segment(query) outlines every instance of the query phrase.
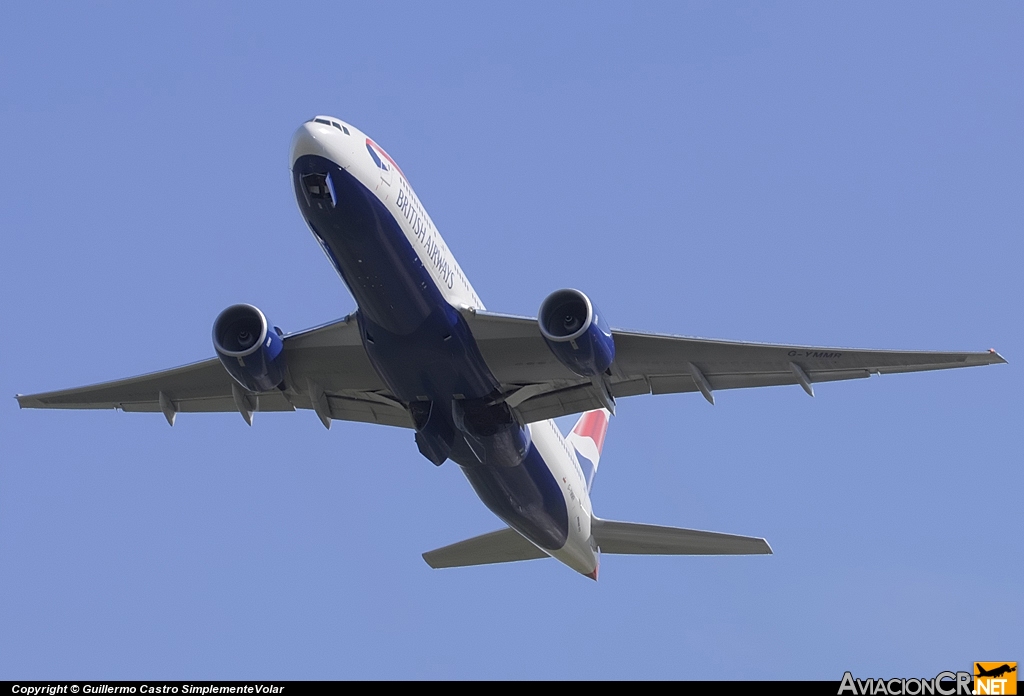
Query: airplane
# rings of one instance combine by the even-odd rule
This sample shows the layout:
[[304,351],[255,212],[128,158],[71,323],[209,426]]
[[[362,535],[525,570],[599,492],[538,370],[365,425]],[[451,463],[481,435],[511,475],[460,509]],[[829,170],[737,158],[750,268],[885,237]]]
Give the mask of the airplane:
[[1016,665],[1011,667],[1009,664],[1004,664],[998,667],[988,670],[981,667],[979,663],[976,663],[976,677],[990,677],[997,678],[1009,673],[1016,671]]
[[[226,308],[214,321],[212,336],[216,357],[169,370],[85,387],[16,397],[22,408],[111,408],[131,412],[161,412],[172,427],[178,413],[238,411],[250,426],[255,412],[311,410],[328,429],[334,419],[412,428],[418,452],[437,466],[450,459],[458,465],[483,503],[506,525],[502,529],[422,554],[432,568],[458,567],[551,557],[597,581],[600,554],[720,555],[773,553],[763,538],[601,519],[594,514],[590,496],[609,420],[619,399],[634,395],[698,392],[712,405],[718,390],[796,384],[812,397],[814,384],[886,374],[1005,363],[997,352],[900,352],[750,343],[615,330],[588,296],[576,288],[556,290],[541,303],[537,319],[488,312],[395,160],[371,138],[351,124],[329,116],[317,116],[300,125],[291,142],[291,178],[299,213],[355,300],[358,309],[341,320],[286,335],[255,306],[240,303]],[[582,413],[569,435],[564,437],[552,419]]]

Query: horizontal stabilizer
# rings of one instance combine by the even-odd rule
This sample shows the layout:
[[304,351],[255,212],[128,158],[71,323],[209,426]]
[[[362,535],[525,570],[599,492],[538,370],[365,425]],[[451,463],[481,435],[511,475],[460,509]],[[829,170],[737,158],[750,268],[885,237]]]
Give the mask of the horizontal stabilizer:
[[662,526],[595,519],[592,524],[592,534],[601,552],[605,554],[688,555],[727,555],[772,554],[771,548],[765,539],[712,532]]
[[508,528],[475,537],[424,553],[422,558],[433,568],[459,567],[547,558],[546,554],[513,529]]

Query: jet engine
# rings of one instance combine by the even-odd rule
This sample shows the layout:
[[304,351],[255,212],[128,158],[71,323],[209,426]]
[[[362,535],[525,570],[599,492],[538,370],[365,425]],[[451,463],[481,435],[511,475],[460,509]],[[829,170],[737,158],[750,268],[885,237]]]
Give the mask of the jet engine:
[[239,304],[226,308],[216,319],[213,328],[213,343],[219,358],[227,371],[242,387],[251,392],[269,391],[279,386],[284,379],[285,371],[283,342],[276,328],[270,326],[264,314],[257,307],[247,304]]
[[538,320],[541,333],[548,346],[561,363],[578,375],[586,377],[595,377],[605,372],[614,361],[615,349],[610,328],[591,301],[584,293],[574,289],[562,289],[554,292],[545,299],[540,308]]

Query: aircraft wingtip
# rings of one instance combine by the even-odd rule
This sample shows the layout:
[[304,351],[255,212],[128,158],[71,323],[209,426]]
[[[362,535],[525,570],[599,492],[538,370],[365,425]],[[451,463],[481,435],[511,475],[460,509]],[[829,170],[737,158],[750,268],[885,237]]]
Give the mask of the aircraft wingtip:
[[1005,358],[998,353],[994,348],[990,348],[988,352],[992,355],[994,359],[994,363],[999,364],[1007,364],[1008,362]]
[[38,404],[38,400],[29,395],[17,394],[14,397],[18,402],[20,409],[36,407],[42,407]]

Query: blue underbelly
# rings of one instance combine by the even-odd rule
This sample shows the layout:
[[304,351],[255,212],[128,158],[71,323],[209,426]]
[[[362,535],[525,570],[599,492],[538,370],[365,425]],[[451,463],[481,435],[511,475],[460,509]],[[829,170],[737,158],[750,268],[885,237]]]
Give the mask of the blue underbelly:
[[[293,166],[293,183],[297,200],[305,218],[355,299],[362,314],[374,324],[394,334],[408,334],[415,330],[444,300],[426,269],[395,219],[376,195],[346,171],[325,158],[308,154],[297,159]],[[330,175],[331,199],[310,200],[301,178],[307,175]]]
[[535,447],[531,445],[528,454],[519,465],[510,467],[490,466],[463,466],[463,471],[480,498],[493,513],[509,525],[543,548],[549,550],[557,550],[564,546],[568,537],[568,512],[562,492],[550,470]]
[[[451,449],[434,460],[439,464],[447,455],[460,464],[479,497],[497,516],[545,549],[564,547],[568,532],[568,512],[557,482],[532,443],[517,452],[510,440],[529,441],[524,428],[516,424],[496,429],[497,434],[467,426],[464,417],[457,417],[464,404],[483,404],[495,399],[500,386],[483,359],[465,319],[446,301],[395,218],[375,194],[338,165],[322,157],[309,155],[298,158],[293,166],[293,182],[298,203],[312,231],[358,303],[358,319],[363,345],[373,366],[392,393],[412,411],[427,402],[436,412],[430,425]],[[303,183],[304,175],[330,175],[330,198],[311,199]]]

